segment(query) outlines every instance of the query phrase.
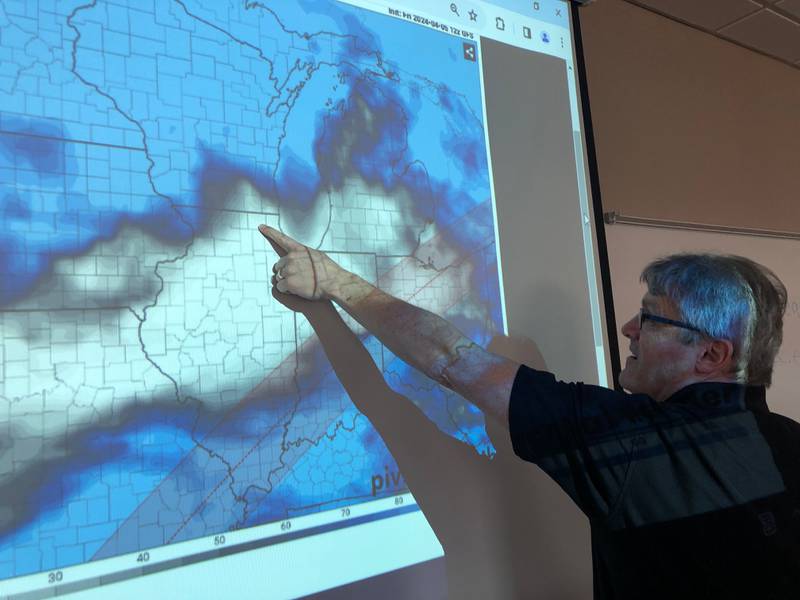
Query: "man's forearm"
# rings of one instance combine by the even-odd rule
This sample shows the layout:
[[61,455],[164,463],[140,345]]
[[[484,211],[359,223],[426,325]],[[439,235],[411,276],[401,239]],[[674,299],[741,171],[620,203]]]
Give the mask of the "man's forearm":
[[446,370],[459,356],[459,350],[474,344],[456,328],[441,317],[427,310],[417,307],[384,292],[353,273],[342,271],[337,279],[337,284],[330,294],[331,298],[394,353],[403,360],[436,381],[448,385]]
[[494,416],[507,425],[509,400],[518,364],[506,358],[488,352],[470,340],[446,320],[437,315],[389,295],[338,265],[324,253],[305,246],[268,225],[260,225],[259,230],[280,257],[274,265],[272,282],[278,293],[289,294],[308,300],[333,300],[401,359],[437,382],[457,392],[485,412]]

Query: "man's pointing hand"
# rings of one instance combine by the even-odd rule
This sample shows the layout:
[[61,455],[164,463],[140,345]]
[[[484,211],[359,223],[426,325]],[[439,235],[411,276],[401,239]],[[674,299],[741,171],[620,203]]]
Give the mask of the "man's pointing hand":
[[266,225],[259,225],[258,230],[267,240],[280,258],[273,266],[272,284],[280,292],[294,295],[309,300],[331,299],[337,289],[338,279],[346,272],[323,252],[311,249],[279,231]]

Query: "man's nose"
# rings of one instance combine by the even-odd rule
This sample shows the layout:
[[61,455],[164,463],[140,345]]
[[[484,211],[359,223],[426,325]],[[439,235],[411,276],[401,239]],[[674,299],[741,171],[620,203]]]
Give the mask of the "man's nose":
[[632,339],[638,337],[639,331],[639,315],[637,314],[627,322],[623,325],[621,331],[626,338]]

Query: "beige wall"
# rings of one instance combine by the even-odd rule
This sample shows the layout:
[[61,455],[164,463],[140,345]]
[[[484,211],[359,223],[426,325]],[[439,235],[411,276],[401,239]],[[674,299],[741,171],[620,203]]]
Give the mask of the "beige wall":
[[800,232],[800,71],[758,54],[620,0],[599,0],[580,10],[604,209],[628,215]]

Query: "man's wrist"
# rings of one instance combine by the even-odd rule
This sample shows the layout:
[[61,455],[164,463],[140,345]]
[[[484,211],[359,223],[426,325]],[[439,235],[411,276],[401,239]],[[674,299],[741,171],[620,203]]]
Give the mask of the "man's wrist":
[[372,285],[357,275],[337,265],[334,274],[326,291],[326,295],[328,299],[333,301],[343,307],[353,306],[369,294],[374,288]]

